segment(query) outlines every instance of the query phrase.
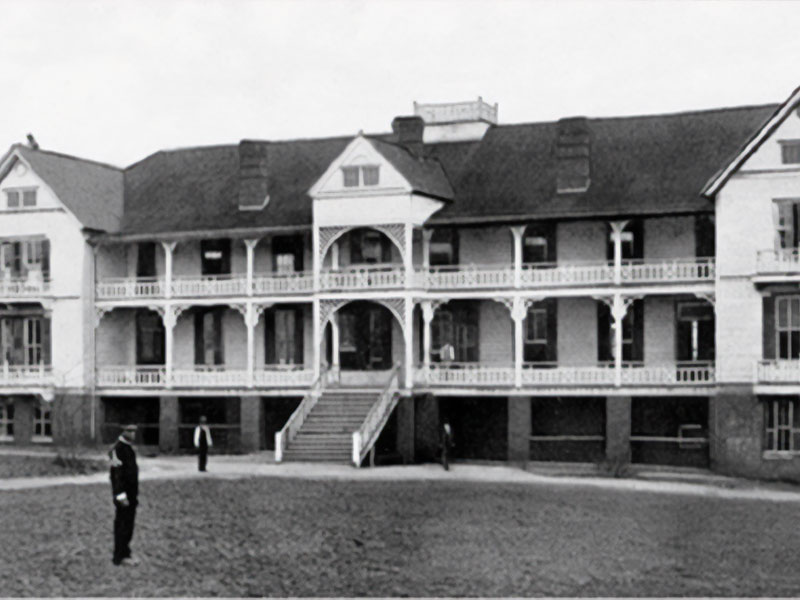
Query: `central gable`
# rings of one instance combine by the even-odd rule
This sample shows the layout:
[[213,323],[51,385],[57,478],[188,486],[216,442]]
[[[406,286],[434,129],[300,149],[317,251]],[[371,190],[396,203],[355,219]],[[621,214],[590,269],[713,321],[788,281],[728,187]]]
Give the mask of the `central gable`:
[[356,197],[374,195],[399,194],[409,194],[413,189],[408,180],[375,148],[372,141],[359,134],[329,166],[324,173],[309,190],[309,195],[314,199],[341,197]]

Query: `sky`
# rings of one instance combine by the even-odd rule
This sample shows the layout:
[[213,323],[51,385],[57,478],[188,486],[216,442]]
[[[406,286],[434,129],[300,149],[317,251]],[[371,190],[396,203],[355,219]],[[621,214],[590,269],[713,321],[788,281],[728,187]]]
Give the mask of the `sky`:
[[412,114],[414,102],[450,102],[477,99],[499,104],[500,123],[544,121],[570,116],[619,116],[782,102],[800,83],[800,2],[674,1],[670,2],[550,1],[361,0],[91,1],[0,0],[0,82],[0,146],[4,149],[33,133],[42,148],[125,166],[159,150],[190,146],[236,143],[241,139],[288,139],[389,131],[393,116]]

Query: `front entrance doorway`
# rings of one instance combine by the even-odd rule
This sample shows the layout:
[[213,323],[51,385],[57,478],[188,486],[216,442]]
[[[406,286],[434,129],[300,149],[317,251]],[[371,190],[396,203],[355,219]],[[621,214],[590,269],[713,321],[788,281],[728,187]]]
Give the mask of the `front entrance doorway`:
[[358,301],[347,305],[338,311],[339,333],[339,357],[342,370],[359,371],[377,371],[390,369],[392,365],[392,316],[388,309],[380,305],[364,301]]

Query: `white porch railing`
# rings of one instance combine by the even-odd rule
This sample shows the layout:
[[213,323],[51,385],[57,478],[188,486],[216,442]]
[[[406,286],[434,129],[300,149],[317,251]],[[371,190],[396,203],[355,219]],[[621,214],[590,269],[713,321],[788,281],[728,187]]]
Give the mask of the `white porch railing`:
[[303,293],[312,292],[314,287],[313,273],[309,272],[294,272],[290,273],[281,273],[259,274],[253,276],[253,294],[258,295],[282,294]]
[[776,250],[773,249],[769,250],[760,250],[757,254],[757,272],[762,273],[800,273],[800,250],[796,249],[784,249]]
[[50,386],[54,385],[54,377],[52,367],[44,365],[39,365],[21,366],[4,364],[0,369],[0,385],[5,386],[19,386],[23,385],[40,386]]
[[389,380],[368,413],[360,428],[353,433],[352,440],[353,445],[352,456],[354,466],[359,467],[364,458],[373,447],[379,435],[389,418],[398,401],[399,375],[400,364],[396,364],[392,371]]
[[520,279],[521,286],[525,287],[548,286],[570,286],[609,284],[614,282],[614,267],[604,261],[600,262],[573,263],[567,264],[545,263],[523,264]]
[[103,387],[161,387],[166,385],[166,371],[164,366],[101,366],[97,368],[96,379],[96,385]]
[[372,265],[368,266],[349,267],[339,270],[327,270],[320,273],[320,288],[326,290],[363,289],[386,289],[403,288],[405,284],[405,272],[402,266],[394,265]]
[[512,287],[514,283],[514,269],[512,264],[504,264],[500,265],[456,265],[440,266],[417,270],[417,283],[428,289],[450,289],[503,288]]
[[757,363],[757,380],[762,383],[800,383],[800,360],[777,359],[779,360],[762,360]]
[[246,369],[240,367],[234,368],[221,365],[213,365],[203,366],[198,365],[188,368],[177,368],[172,371],[170,384],[175,387],[244,387],[248,385],[248,374]]
[[711,384],[715,382],[715,368],[713,363],[707,362],[699,362],[695,363],[680,363],[672,365],[646,366],[641,366],[634,364],[627,365],[622,369],[621,378],[622,385],[698,385]]
[[582,386],[613,385],[615,381],[613,366],[558,366],[552,363],[527,363],[523,366],[522,375],[522,385],[541,386]]
[[305,396],[297,408],[287,421],[283,428],[275,434],[275,458],[276,462],[281,462],[285,451],[289,444],[295,437],[302,426],[306,418],[318,401],[324,389],[330,375],[328,370],[324,369],[320,374],[318,378],[314,381],[310,390]]
[[247,279],[239,274],[235,275],[220,275],[199,277],[195,276],[180,276],[173,279],[171,288],[173,297],[207,297],[230,296],[247,296]]
[[268,366],[255,370],[253,375],[255,387],[277,387],[281,386],[290,387],[305,387],[310,386],[313,382],[313,369],[302,365],[268,365]]
[[41,296],[49,293],[50,287],[50,281],[41,277],[29,277],[22,279],[0,278],[0,297],[8,298],[19,297],[32,297]]
[[97,283],[96,288],[96,299],[101,300],[127,299],[134,298],[155,298],[164,296],[164,285],[162,280],[151,278],[113,278],[111,279],[105,279]]
[[687,259],[666,259],[658,260],[626,261],[621,265],[621,282],[630,282],[714,281],[715,277],[715,262],[713,258],[689,258]]
[[487,365],[479,363],[451,363],[433,363],[427,366],[421,366],[416,370],[418,382],[427,385],[513,385],[515,378],[515,370],[513,366],[505,366]]

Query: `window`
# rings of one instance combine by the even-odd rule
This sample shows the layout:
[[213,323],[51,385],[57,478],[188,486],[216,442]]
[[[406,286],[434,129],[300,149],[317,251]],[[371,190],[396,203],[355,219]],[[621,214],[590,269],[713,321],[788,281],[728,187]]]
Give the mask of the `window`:
[[14,436],[14,405],[9,403],[4,404],[0,404],[0,440],[5,441],[13,440]]
[[137,260],[136,271],[137,277],[146,278],[152,278],[156,277],[156,246],[155,242],[142,242],[137,245]]
[[342,311],[338,316],[340,333],[339,348],[340,352],[356,352],[356,314]]
[[525,344],[547,344],[547,309],[544,307],[531,307],[528,311],[526,322],[526,331]]
[[800,163],[800,140],[792,140],[790,141],[781,141],[781,151],[783,164],[795,164]]
[[796,398],[769,398],[765,403],[765,452],[800,453],[800,407]]
[[273,260],[273,271],[279,273],[288,273],[303,271],[303,249],[304,247],[302,235],[283,235],[272,238],[271,245]]
[[222,317],[225,309],[219,308],[200,309],[195,312],[195,365],[224,365],[223,348]]
[[21,207],[29,208],[37,206],[37,189],[15,189],[13,190],[7,190],[6,193],[7,208],[12,209],[17,209]]
[[[457,362],[478,362],[479,321],[478,305],[466,302],[438,310],[431,324],[432,340],[432,360],[437,361],[451,359]],[[452,348],[452,353],[449,357],[445,350],[448,346]]]
[[383,253],[382,252],[382,235],[376,231],[363,231],[361,238],[361,255],[363,263],[372,264],[381,262]]
[[776,338],[776,346],[779,359],[790,360],[800,359],[800,296],[780,296],[775,298],[775,306],[776,318],[775,322]]
[[275,255],[275,273],[285,274],[294,272],[294,268],[295,258],[293,254],[288,254],[284,253]]
[[230,264],[231,244],[230,239],[218,239],[216,240],[202,240],[200,245],[201,251],[201,271],[202,275],[225,275],[230,274]]
[[28,273],[32,272],[41,273],[44,278],[48,278],[50,265],[49,256],[49,239],[35,239],[4,242],[0,247],[0,267],[3,271],[3,275],[17,279],[23,279],[28,277]]
[[459,261],[458,231],[454,228],[435,228],[431,236],[429,251],[429,260],[431,266],[436,266],[457,265]]
[[52,441],[52,431],[51,410],[41,407],[36,407],[34,410],[33,429],[32,441]]
[[781,249],[793,249],[797,248],[800,234],[800,205],[797,201],[785,200],[777,200],[773,202],[773,221],[776,233],[775,238],[775,242],[776,250]]
[[368,165],[366,166],[350,166],[342,168],[343,176],[343,181],[344,187],[358,187],[361,181],[364,186],[376,186],[379,182],[379,166],[375,165]]
[[379,181],[379,166],[363,166],[362,169],[363,180],[365,186],[371,186],[378,185]]
[[22,203],[23,207],[35,207],[36,205],[37,195],[36,190],[24,190],[22,194]]
[[707,302],[678,302],[677,307],[677,361],[710,361],[714,359],[715,349],[714,314],[713,309]]
[[359,186],[359,167],[342,167],[344,187],[355,187]]
[[555,229],[552,223],[542,222],[529,225],[525,230],[523,238],[522,259],[523,263],[529,264],[555,262],[556,258],[555,251]]
[[43,364],[42,325],[42,320],[39,318],[26,318],[24,321],[24,343],[25,365],[38,365]]
[[295,322],[296,312],[292,310],[279,309],[275,311],[275,334],[276,360],[277,364],[293,364],[295,361],[295,331],[296,327]]
[[[644,302],[640,300],[634,300],[628,309],[622,323],[622,362],[639,362],[644,360]],[[604,302],[598,302],[598,360],[602,362],[615,361],[615,330],[609,308]]]
[[6,192],[7,200],[7,206],[9,209],[18,208],[20,207],[20,192],[15,190]]
[[164,365],[164,360],[165,336],[163,324],[161,317],[151,312],[138,312],[136,316],[136,360],[138,365]]

